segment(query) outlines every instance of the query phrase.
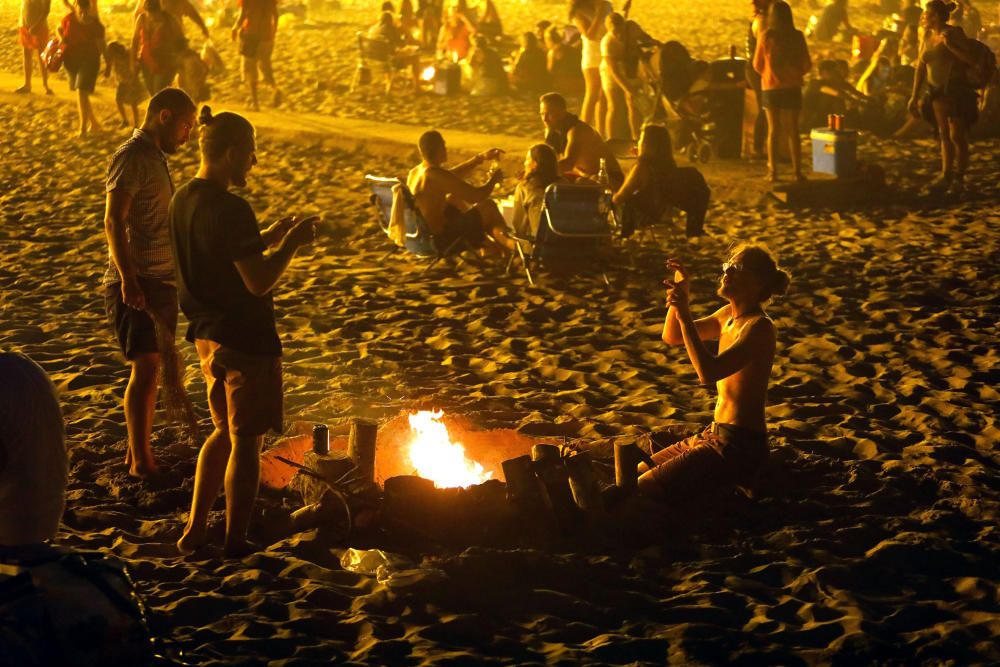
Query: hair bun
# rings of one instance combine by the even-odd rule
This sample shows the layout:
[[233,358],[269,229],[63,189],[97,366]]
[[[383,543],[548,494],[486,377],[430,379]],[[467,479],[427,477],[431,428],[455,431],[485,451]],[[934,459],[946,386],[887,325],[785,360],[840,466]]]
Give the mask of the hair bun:
[[208,105],[203,105],[200,112],[198,120],[199,124],[204,125],[210,125],[213,119],[211,109]]
[[782,269],[777,269],[774,275],[770,292],[774,295],[781,296],[786,292],[790,284],[790,275]]

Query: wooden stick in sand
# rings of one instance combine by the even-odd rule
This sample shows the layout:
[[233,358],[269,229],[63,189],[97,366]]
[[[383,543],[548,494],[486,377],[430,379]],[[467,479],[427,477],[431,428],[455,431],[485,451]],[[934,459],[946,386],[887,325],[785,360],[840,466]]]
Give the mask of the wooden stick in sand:
[[374,485],[375,479],[375,455],[378,426],[375,422],[363,419],[354,419],[351,423],[348,445],[348,454],[358,468],[358,478]]

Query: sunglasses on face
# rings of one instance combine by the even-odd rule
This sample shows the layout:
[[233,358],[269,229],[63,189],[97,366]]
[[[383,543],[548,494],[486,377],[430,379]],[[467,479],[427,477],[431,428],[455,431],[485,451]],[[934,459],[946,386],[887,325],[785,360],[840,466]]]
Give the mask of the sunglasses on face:
[[741,262],[731,261],[726,261],[722,266],[722,273],[727,276],[743,272],[743,266]]

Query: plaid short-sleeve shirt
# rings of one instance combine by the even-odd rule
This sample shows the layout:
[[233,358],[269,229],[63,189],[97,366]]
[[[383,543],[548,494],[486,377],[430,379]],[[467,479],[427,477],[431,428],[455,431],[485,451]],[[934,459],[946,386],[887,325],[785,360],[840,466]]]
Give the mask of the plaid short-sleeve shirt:
[[[165,156],[147,132],[137,128],[131,137],[120,146],[112,158],[107,173],[106,192],[121,190],[131,195],[131,204],[125,222],[129,254],[139,276],[174,284],[176,279],[170,244],[168,212],[174,189]],[[103,280],[104,286],[122,282],[113,261],[109,251],[108,264]]]

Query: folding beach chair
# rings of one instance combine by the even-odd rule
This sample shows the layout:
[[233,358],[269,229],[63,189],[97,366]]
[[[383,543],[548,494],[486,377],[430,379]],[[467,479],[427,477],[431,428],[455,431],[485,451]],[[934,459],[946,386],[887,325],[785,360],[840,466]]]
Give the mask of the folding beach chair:
[[375,209],[377,222],[382,233],[391,240],[392,248],[382,257],[382,261],[401,248],[418,257],[433,260],[423,269],[424,273],[445,257],[457,252],[459,253],[469,248],[460,237],[443,249],[439,248],[429,227],[415,207],[412,195],[404,184],[402,195],[406,203],[404,218],[405,224],[402,248],[393,240],[390,231],[390,222],[394,195],[393,188],[402,182],[398,179],[366,175],[365,179],[372,192],[370,199]]
[[402,69],[394,54],[393,49],[387,40],[368,37],[365,33],[360,31],[356,34],[358,42],[358,61],[350,87],[350,92],[354,92],[358,87],[370,83],[377,83],[380,77],[383,82],[386,94],[390,93],[395,77]]
[[[606,284],[610,284],[604,270],[601,252],[609,243],[613,236],[602,188],[596,186],[564,183],[553,183],[546,188],[540,223],[535,239],[514,237],[517,243],[516,256],[520,258],[529,283],[535,285],[530,268],[548,262],[562,262],[578,266],[584,262],[595,260]],[[512,255],[508,264],[509,268],[516,255]],[[530,245],[530,254],[524,249]]]

